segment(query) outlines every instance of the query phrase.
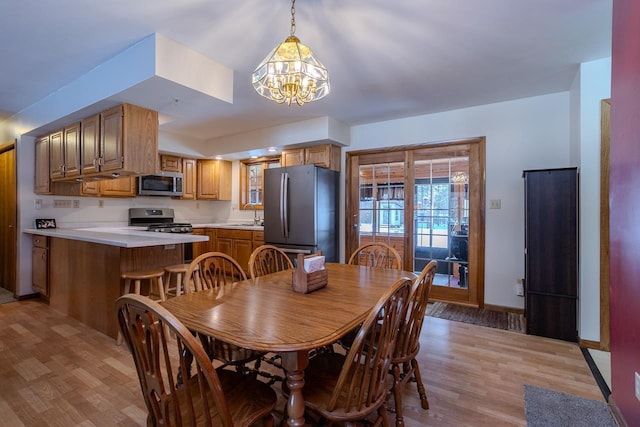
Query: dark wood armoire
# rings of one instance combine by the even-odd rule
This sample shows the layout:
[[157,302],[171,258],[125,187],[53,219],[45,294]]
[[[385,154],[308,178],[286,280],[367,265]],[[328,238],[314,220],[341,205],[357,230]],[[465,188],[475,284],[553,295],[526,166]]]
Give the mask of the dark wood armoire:
[[564,168],[560,169],[526,170],[523,173],[525,192],[525,303],[526,331],[530,334],[576,342],[578,338],[577,329],[578,269],[578,168]]

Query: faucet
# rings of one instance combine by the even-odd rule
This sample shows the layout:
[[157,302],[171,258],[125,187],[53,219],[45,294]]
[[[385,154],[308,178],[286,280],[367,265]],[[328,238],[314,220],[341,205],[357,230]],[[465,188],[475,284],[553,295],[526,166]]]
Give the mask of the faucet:
[[256,204],[254,203],[246,203],[243,207],[244,210],[245,208],[246,210],[247,206],[252,206],[254,210],[254,214],[253,225],[256,226],[260,224],[260,220],[258,216],[257,211]]

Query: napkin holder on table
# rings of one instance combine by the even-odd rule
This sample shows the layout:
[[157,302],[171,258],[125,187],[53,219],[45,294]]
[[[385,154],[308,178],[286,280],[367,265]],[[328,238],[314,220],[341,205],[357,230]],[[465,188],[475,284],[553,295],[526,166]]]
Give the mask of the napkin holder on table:
[[[293,291],[304,294],[309,293],[324,287],[327,285],[328,277],[328,270],[324,266],[324,256],[320,256],[315,254],[310,256],[305,257],[303,254],[297,254],[297,267],[292,273],[292,285]],[[305,264],[309,271],[305,270]]]

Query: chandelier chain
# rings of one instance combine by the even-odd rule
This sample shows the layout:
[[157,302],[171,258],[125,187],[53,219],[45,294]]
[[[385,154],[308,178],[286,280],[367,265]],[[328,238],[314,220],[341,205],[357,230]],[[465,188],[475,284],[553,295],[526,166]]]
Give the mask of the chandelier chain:
[[291,28],[290,35],[293,36],[294,36],[296,28],[295,17],[295,0],[292,0],[291,11]]

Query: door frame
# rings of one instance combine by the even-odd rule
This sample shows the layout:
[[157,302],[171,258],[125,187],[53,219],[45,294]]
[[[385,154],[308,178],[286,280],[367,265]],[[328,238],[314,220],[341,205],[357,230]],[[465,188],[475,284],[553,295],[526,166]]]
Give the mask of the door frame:
[[[474,288],[470,286],[465,298],[461,298],[457,289],[444,288],[439,291],[434,285],[431,295],[433,300],[449,301],[484,308],[485,236],[485,187],[486,143],[485,136],[458,140],[442,141],[421,144],[390,147],[379,149],[352,151],[346,153],[345,196],[345,254],[347,258],[358,246],[359,202],[359,191],[352,191],[352,187],[359,182],[360,157],[367,155],[367,165],[378,160],[382,163],[405,161],[405,182],[413,182],[413,160],[415,154],[423,154],[431,151],[435,154],[439,152],[448,153],[451,149],[467,147],[470,156],[469,173],[469,182],[473,180],[476,184],[475,192],[470,191],[470,207],[475,205],[475,209],[470,209],[469,262],[475,262],[475,271],[469,276],[469,281],[474,280]],[[409,200],[409,205],[405,204],[405,233],[404,240],[405,256],[403,262],[403,270],[413,271],[413,249],[411,219],[413,212],[413,186],[405,186],[405,200]],[[475,163],[470,160],[472,156],[476,159]]]
[[7,253],[2,255],[7,264],[4,268],[3,276],[6,276],[8,283],[2,283],[3,287],[16,295],[17,263],[17,176],[16,159],[17,153],[16,149],[18,141],[14,140],[0,145],[0,156],[13,150],[13,160],[9,165],[9,169],[6,173],[10,175],[8,180],[3,179],[1,184],[3,196],[2,199],[3,204],[8,207],[3,209],[3,213],[0,216],[0,225],[4,230],[2,234],[6,234],[5,242],[1,244],[6,245]]
[[609,165],[610,143],[610,115],[611,103],[610,99],[605,99],[601,101],[601,147],[600,152],[601,156],[600,163],[600,350],[606,351],[610,351],[610,263],[609,193],[609,185],[610,169]]

